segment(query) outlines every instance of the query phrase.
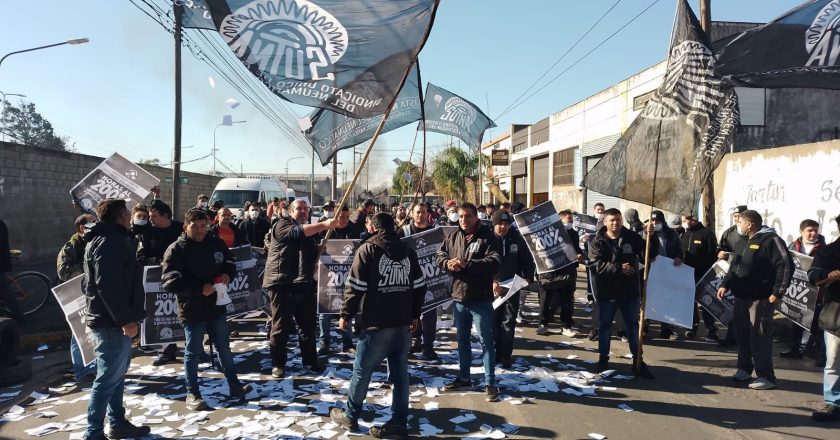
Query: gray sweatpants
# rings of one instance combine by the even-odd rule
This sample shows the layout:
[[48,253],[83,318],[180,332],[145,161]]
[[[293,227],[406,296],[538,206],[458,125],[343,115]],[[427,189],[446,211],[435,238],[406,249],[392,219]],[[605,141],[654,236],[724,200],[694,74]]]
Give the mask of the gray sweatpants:
[[754,370],[757,377],[762,377],[774,382],[776,378],[774,373],[772,357],[773,342],[771,331],[771,325],[775,306],[766,299],[760,300],[743,299],[736,297],[734,301],[734,311],[733,322],[738,348],[737,368],[750,373]]

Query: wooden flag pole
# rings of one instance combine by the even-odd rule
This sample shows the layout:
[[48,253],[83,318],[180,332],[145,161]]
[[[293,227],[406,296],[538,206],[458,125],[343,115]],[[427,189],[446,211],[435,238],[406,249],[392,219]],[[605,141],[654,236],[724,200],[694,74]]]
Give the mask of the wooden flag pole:
[[[412,159],[414,150],[415,148],[418,135],[417,131],[415,129],[415,135],[409,155],[409,163],[411,164]],[[400,189],[399,204],[402,205],[403,199],[403,193],[405,192],[405,188],[404,185],[400,184]],[[411,186],[411,185],[410,181],[409,184],[409,190]],[[409,169],[409,174],[411,174],[410,170]],[[406,179],[401,179],[401,181]]]
[[[645,258],[643,276],[643,286],[641,294],[637,350],[637,353],[634,359],[634,371],[637,376],[640,374],[643,361],[643,357],[645,310],[648,284],[648,280],[651,263],[649,259],[652,233],[647,231],[647,224],[645,227],[646,234],[645,247]],[[658,168],[658,163],[661,135],[662,120],[660,120],[659,125],[655,151],[655,157],[650,209],[650,213],[648,222],[649,226],[653,220],[652,215],[654,208],[657,178]]]
[[[335,209],[335,213],[341,213],[346,203],[348,195],[351,193],[368,159],[374,145],[382,131],[387,120],[398,98],[399,92],[403,87],[416,61],[415,57],[409,64],[403,76],[395,94],[392,100],[389,104],[381,120],[358,165],[347,189],[342,196],[341,200]],[[319,249],[319,254],[322,253],[333,230],[328,229]]]

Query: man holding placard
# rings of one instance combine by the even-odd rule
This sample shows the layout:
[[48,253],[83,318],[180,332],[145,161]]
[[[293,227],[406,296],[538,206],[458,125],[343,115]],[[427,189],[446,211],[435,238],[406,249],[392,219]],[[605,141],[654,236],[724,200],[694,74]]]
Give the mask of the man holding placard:
[[236,266],[232,255],[224,242],[212,235],[208,235],[209,216],[201,209],[192,209],[185,214],[184,233],[167,249],[162,264],[162,286],[166,291],[176,294],[179,318],[184,328],[186,339],[184,361],[187,390],[186,407],[194,411],[202,411],[208,408],[200,393],[197,373],[199,358],[203,352],[202,343],[204,334],[208,335],[218,354],[229,388],[229,396],[241,398],[250,390],[238,381],[230,348],[229,335],[226,319],[226,305],[230,303],[230,298],[227,294],[227,286],[236,273]]

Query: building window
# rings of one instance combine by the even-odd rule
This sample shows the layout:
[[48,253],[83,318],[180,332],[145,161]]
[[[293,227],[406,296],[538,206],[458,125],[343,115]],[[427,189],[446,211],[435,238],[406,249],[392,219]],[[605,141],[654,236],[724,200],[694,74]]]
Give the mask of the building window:
[[653,95],[654,91],[653,91],[634,97],[633,102],[633,110],[635,111],[642,110]]
[[513,146],[513,148],[512,148],[514,153],[520,152],[526,149],[528,146],[527,142],[524,142]]
[[576,147],[553,153],[553,185],[557,186],[570,185],[574,185],[574,165],[575,153]]

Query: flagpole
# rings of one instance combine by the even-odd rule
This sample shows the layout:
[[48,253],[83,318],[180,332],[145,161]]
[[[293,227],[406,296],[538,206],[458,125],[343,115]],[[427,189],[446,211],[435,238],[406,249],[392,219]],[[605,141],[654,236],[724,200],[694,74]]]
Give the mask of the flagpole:
[[[424,96],[422,88],[422,83],[420,79],[420,74],[418,69],[418,96],[420,96],[421,119],[420,124],[422,124],[423,132],[423,149],[421,169],[412,205],[416,204],[419,197],[423,191],[423,186],[425,177],[426,167],[427,141],[427,134],[425,122],[425,107]],[[424,197],[425,193],[423,193]]]
[[[410,152],[409,157],[409,164],[412,165],[411,160],[412,162],[413,152],[415,148],[418,135],[417,129],[415,131],[415,135]],[[405,186],[400,183],[400,189],[399,204],[402,205],[403,199],[403,194],[405,191]],[[401,182],[406,179],[401,177]],[[409,175],[411,172],[409,169]],[[409,189],[411,184],[409,183]]]
[[[388,106],[380,122],[363,155],[361,160],[358,165],[347,189],[344,193],[339,203],[335,208],[335,212],[340,213],[346,203],[348,194],[350,194],[364,167],[368,159],[374,145],[382,131],[387,120],[398,98],[399,94],[407,80],[410,74],[412,68],[416,62],[416,56],[409,64],[399,84],[397,91]],[[324,238],[321,243],[318,254],[322,253],[333,230],[328,229]]]
[[656,143],[654,168],[650,207],[650,213],[648,223],[645,227],[646,232],[643,279],[643,288],[641,293],[638,335],[637,352],[634,361],[634,373],[639,376],[643,361],[643,357],[645,310],[649,274],[651,263],[649,258],[650,252],[652,231],[647,231],[648,226],[651,225],[655,199],[658,168],[658,163],[661,135],[662,122],[660,118]]

